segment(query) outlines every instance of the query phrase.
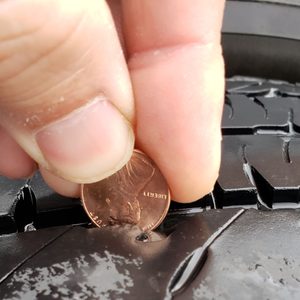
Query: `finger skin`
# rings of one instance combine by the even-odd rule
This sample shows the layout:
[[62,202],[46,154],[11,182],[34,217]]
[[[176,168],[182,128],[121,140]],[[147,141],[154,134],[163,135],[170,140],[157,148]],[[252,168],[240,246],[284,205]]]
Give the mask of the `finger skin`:
[[220,126],[224,93],[224,69],[220,39],[220,31],[222,20],[224,1],[218,0],[208,0],[204,1],[192,0],[187,1],[173,0],[160,1],[156,0],[124,0],[123,5],[123,12],[125,39],[129,56],[128,62],[136,100],[136,131],[137,145],[154,159],[167,179],[171,190],[173,199],[182,202],[187,202],[195,200],[203,196],[212,190],[218,175],[220,160],[220,147],[221,137]]
[[123,0],[124,31],[125,35],[127,48],[130,54],[153,50],[165,47],[171,47],[179,44],[198,43],[203,45],[213,43],[219,44],[220,40],[220,32],[222,21],[224,6],[224,0],[189,0],[185,1],[179,0],[167,0],[163,1],[159,0]]
[[4,129],[0,127],[0,147],[1,151],[0,158],[0,174],[10,178],[25,178],[30,176],[35,171],[37,167],[33,160],[29,156],[16,142]]
[[40,167],[40,172],[42,175],[45,181],[48,185],[50,187],[55,191],[60,194],[64,196],[74,198],[78,198],[80,195],[80,185],[63,179],[50,172],[46,169],[42,167]]
[[[52,172],[69,180],[80,182],[88,182],[95,181],[121,168],[131,156],[134,140],[131,127],[134,120],[134,103],[130,79],[126,63],[111,13],[105,1],[93,0],[46,0],[42,1],[28,0],[19,1],[0,1],[0,123],[35,161]],[[93,109],[88,116],[97,114],[104,116],[109,106],[116,122],[104,122],[100,123],[103,135],[95,126],[96,116],[90,124],[86,125],[92,118],[88,117],[84,121],[84,115],[87,107]],[[91,106],[98,99],[106,105]],[[108,139],[110,128],[115,140]],[[45,142],[47,134],[54,145]],[[76,137],[78,127],[82,129],[81,133]],[[61,142],[64,143],[64,134],[66,139],[64,147],[60,147]],[[70,118],[78,116],[77,121],[73,122]],[[107,161],[106,170],[100,169]],[[101,149],[102,153],[96,153],[95,148]],[[69,161],[59,159],[68,156]],[[86,141],[85,145],[80,144],[80,141]],[[97,145],[92,149],[93,144]],[[88,132],[84,132],[85,127]]]

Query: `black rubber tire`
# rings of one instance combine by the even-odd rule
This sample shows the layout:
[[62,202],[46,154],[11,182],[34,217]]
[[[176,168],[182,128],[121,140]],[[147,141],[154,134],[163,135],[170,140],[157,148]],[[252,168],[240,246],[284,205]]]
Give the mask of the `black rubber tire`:
[[227,75],[226,90],[226,103],[223,116],[223,148],[220,175],[213,192],[197,202],[185,205],[173,204],[167,218],[153,235],[141,235],[133,228],[107,228],[102,230],[91,228],[78,199],[67,199],[56,194],[46,186],[38,173],[29,181],[13,181],[0,177],[0,299],[216,299],[300,299],[300,241],[299,237],[300,179],[300,85],[292,84],[300,81],[300,0],[260,1],[227,1],[222,38]]
[[227,78],[236,75],[253,76],[257,77],[287,80],[291,82],[300,82],[300,17],[300,3],[298,0],[256,1],[236,1],[228,0],[226,5],[223,28],[222,42],[223,46],[227,72]]

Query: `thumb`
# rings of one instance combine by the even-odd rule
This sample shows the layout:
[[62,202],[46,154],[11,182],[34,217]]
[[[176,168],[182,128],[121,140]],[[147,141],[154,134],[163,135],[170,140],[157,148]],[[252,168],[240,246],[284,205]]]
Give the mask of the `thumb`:
[[31,157],[43,167],[68,180],[79,183],[85,183],[99,180],[110,175],[122,167],[130,158],[134,144],[134,138],[132,128],[134,105],[128,70],[110,12],[105,1],[64,0],[46,1],[22,0],[24,1],[5,1],[0,3],[0,123]]

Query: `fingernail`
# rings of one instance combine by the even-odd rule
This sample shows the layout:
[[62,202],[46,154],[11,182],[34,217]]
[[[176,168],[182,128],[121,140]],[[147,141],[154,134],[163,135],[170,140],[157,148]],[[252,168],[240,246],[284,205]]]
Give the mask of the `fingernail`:
[[133,150],[134,142],[134,135],[131,127],[129,123],[115,107],[107,101],[97,98],[96,100],[77,110],[60,120],[50,124],[41,130],[36,135],[36,141],[41,150],[46,161],[52,167],[51,171],[68,180],[79,183],[88,183],[97,181],[107,177],[119,170],[130,158]]

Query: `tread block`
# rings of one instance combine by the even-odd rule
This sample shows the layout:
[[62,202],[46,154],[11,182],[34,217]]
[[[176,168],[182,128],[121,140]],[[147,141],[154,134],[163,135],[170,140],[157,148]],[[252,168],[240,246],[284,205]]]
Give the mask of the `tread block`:
[[222,128],[224,135],[237,134],[272,134],[276,133],[287,134],[293,134],[296,132],[300,132],[300,99],[293,97],[288,97],[284,98],[280,97],[273,97],[269,98],[263,97],[250,98],[245,95],[227,95],[227,99],[225,102],[225,108],[223,113]]
[[192,282],[188,289],[184,290],[176,299],[230,299],[234,300],[247,299],[300,299],[300,271],[299,266],[300,262],[299,217],[299,212],[295,210],[278,210],[270,212],[252,210],[248,210],[227,229],[211,246],[208,257],[200,273]]
[[[246,142],[241,139],[242,136],[224,136],[222,143],[222,155],[220,171],[218,181],[216,185],[214,193],[216,197],[217,207],[220,208],[230,206],[256,207],[257,200],[256,189],[246,175],[244,167],[245,160],[243,156],[243,144]],[[249,136],[244,136],[242,137],[246,138]]]
[[[10,299],[14,297],[21,299],[44,299],[51,297],[59,299],[163,299],[174,274],[192,251],[200,247],[221,227],[240,211],[235,209],[222,210],[212,210],[183,218],[176,228],[167,238],[161,234],[153,232],[149,239],[156,238],[152,241],[144,242],[135,239],[140,232],[131,227],[87,228],[76,226],[67,231],[23,263],[13,274],[0,284],[0,299]],[[43,234],[42,230],[31,233],[31,239],[38,239]]]
[[282,84],[280,87],[279,91],[278,89],[278,94],[283,96],[300,97],[300,86],[289,84]]
[[252,85],[255,85],[256,83],[255,81],[237,80],[226,80],[225,87],[226,93],[233,93],[238,90],[244,88],[248,87]]
[[[221,206],[243,205],[252,204],[256,201],[258,206],[262,205],[267,208],[272,208],[275,203],[285,203],[290,207],[299,207],[299,202],[300,170],[299,166],[300,162],[300,138],[292,137],[289,138],[285,137],[266,135],[245,135],[243,136],[225,136],[223,140],[223,153],[220,174],[216,191],[219,199],[221,198]],[[248,199],[246,204],[244,199]],[[220,188],[221,192],[217,189]]]
[[247,145],[245,150],[247,159],[252,168],[254,180],[260,196],[262,200],[269,203],[269,207],[272,207],[273,203],[281,202],[299,203],[300,167],[299,169],[300,157],[300,152],[296,153],[292,156],[289,151],[289,140],[283,137],[275,136],[254,136],[250,138],[253,140],[253,144]]
[[230,107],[230,116],[228,116],[228,108],[223,115],[222,126],[223,134],[250,134],[254,133],[257,126],[260,125],[264,125],[268,123],[265,117],[266,113],[264,108],[253,101],[248,99],[245,95],[228,95],[225,104]]
[[[277,122],[277,127],[282,127],[286,126],[289,131],[289,122],[294,126],[290,131],[294,130],[299,132],[300,126],[300,99],[291,97],[283,98],[276,97],[272,98],[268,98],[258,97],[257,99],[262,103],[266,110],[266,116],[268,121],[274,124],[271,126],[275,127]],[[290,132],[291,134],[294,132]]]
[[272,88],[275,91],[279,89],[279,86],[278,86],[274,88],[274,84],[270,83],[272,82],[265,81],[263,82],[254,82],[254,84],[242,86],[240,88],[232,89],[231,90],[232,93],[237,94],[242,94],[250,96],[265,95],[269,93]]
[[20,217],[26,218],[26,213],[29,213],[28,217],[31,218],[32,206],[32,202],[28,199],[24,199],[23,189],[26,184],[26,180],[12,180],[1,176],[0,179],[0,235],[15,232],[19,230],[22,230],[19,218]]
[[33,231],[24,233],[15,233],[7,235],[0,236],[0,260],[1,264],[0,273],[0,291],[1,289],[1,282],[3,281],[23,263],[28,259],[38,252],[44,247],[67,230],[70,227],[55,227],[57,228],[44,229],[37,232]]

